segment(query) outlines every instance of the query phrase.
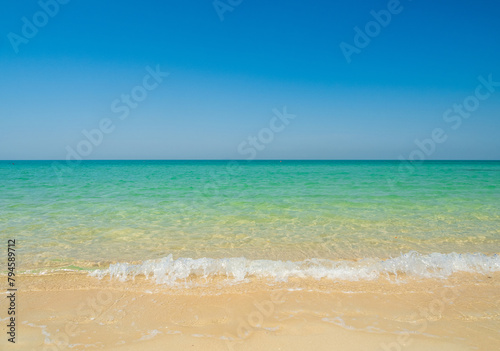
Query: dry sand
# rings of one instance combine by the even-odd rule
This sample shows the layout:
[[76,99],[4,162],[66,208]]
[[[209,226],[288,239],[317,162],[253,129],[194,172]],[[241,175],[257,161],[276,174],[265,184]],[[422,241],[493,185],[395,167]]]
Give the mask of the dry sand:
[[446,280],[408,280],[403,283],[389,282],[385,279],[371,282],[338,282],[307,280],[292,280],[286,283],[252,282],[231,286],[212,281],[207,287],[189,288],[172,288],[162,287],[142,278],[127,282],[111,281],[107,278],[101,280],[78,273],[59,273],[42,275],[23,275],[18,278],[16,333],[16,344],[8,343],[6,311],[8,307],[8,298],[1,299],[0,309],[2,337],[0,343],[1,350],[222,350],[465,350],[500,350],[500,273],[487,276],[463,274],[457,274]]

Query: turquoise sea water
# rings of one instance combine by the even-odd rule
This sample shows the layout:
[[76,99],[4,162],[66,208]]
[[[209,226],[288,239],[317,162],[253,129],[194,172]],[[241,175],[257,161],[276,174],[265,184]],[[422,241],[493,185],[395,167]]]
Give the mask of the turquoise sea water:
[[65,161],[0,161],[0,226],[2,243],[12,238],[16,240],[21,269],[41,267],[83,267],[106,266],[113,262],[138,262],[166,257],[215,258],[244,257],[251,260],[284,260],[301,261],[312,258],[334,260],[356,260],[369,257],[388,258],[415,251],[423,255],[434,253],[481,253],[490,256],[500,252],[500,162],[427,162],[410,165],[395,161],[87,161],[67,165]]

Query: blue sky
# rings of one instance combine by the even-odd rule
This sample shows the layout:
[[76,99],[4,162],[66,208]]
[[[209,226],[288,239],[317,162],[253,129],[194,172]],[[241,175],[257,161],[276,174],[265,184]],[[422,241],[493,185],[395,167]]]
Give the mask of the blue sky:
[[[334,2],[221,0],[217,3],[218,9],[231,9],[219,15],[212,1],[129,1],[125,3],[72,0],[54,7],[54,0],[42,0],[43,7],[36,1],[4,3],[0,19],[0,159],[65,159],[71,149],[84,159],[242,159],[248,157],[237,150],[254,148],[256,159],[450,159],[500,159],[500,86],[480,89],[487,98],[474,101],[478,77],[500,83],[500,4],[496,1],[459,1],[401,0],[399,4],[389,1],[356,1]],[[148,67],[170,73],[122,120],[111,108],[112,103],[142,84]],[[366,24],[375,20],[371,12],[386,14],[389,8],[397,9],[361,49],[355,46],[355,26],[366,35]],[[284,108],[295,117],[269,140],[261,140],[274,117],[273,109]],[[98,128],[102,120],[111,120],[113,130],[91,145],[83,132]],[[473,107],[467,117],[458,115],[445,121],[442,115],[455,104],[463,104],[465,99]],[[447,139],[423,151],[415,142],[430,139],[435,129],[443,130]],[[340,47],[343,42],[358,50],[346,59]],[[34,35],[27,30],[23,33],[24,17],[37,30]],[[248,138],[256,135],[262,147],[253,147]]]

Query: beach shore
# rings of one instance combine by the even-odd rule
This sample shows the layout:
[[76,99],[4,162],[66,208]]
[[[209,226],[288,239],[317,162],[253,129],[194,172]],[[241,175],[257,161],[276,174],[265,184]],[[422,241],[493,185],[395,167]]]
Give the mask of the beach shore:
[[[500,343],[500,272],[484,275],[462,273],[453,275],[447,279],[416,279],[400,277],[395,282],[382,278],[375,281],[343,282],[309,279],[290,279],[286,282],[271,282],[252,280],[234,286],[215,281],[189,288],[160,286],[140,275],[133,281],[122,282],[115,279],[90,277],[85,273],[66,272],[40,275],[21,275],[18,280],[16,324],[16,344],[8,342],[7,318],[2,320],[1,350],[283,350],[495,350]],[[1,311],[8,309],[8,298],[0,301]]]

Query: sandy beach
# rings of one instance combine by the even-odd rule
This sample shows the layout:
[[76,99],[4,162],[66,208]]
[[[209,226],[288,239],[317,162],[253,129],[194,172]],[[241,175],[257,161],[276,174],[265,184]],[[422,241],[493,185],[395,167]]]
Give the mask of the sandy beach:
[[211,175],[226,169],[224,161],[92,161],[82,164],[82,171],[57,183],[50,162],[27,161],[21,164],[0,163],[5,185],[0,219],[6,254],[4,268],[0,268],[0,316],[0,350],[44,351],[85,350],[345,350],[359,351],[446,350],[496,350],[500,344],[500,265],[499,206],[497,192],[498,162],[438,162],[421,165],[416,176],[393,191],[386,180],[399,168],[398,162],[266,161],[240,165],[240,173],[214,193],[197,192],[193,189],[210,189]]
[[[339,282],[292,279],[285,283],[272,283],[254,280],[234,286],[213,283],[208,286],[188,289],[162,287],[143,277],[138,277],[133,281],[122,282],[108,278],[98,279],[83,273],[68,272],[42,275],[22,275],[18,285],[17,341],[15,345],[7,342],[4,336],[0,342],[3,350],[273,350],[495,350],[500,342],[500,273],[486,275],[456,274],[445,280],[419,280],[399,278],[398,282],[382,279],[366,282]],[[8,299],[1,299],[1,310],[7,309]],[[2,323],[2,335],[7,335],[6,319]]]
[[254,1],[232,0],[190,1],[94,1],[40,0],[2,2],[0,78],[0,351],[500,351],[500,21],[500,1]]

